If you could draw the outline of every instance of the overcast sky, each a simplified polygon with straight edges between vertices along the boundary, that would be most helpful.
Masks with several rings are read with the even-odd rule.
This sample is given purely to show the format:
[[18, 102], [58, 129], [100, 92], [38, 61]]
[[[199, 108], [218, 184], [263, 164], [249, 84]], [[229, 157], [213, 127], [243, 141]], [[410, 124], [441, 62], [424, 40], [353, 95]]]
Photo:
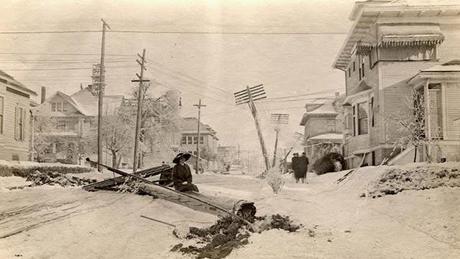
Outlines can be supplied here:
[[[203, 122], [212, 126], [218, 133], [222, 145], [241, 144], [242, 148], [260, 149], [253, 120], [246, 106], [235, 107], [232, 93], [249, 86], [263, 83], [268, 97], [299, 96], [288, 99], [265, 101], [258, 104], [268, 150], [272, 151], [274, 136], [273, 126], [268, 123], [269, 113], [290, 113], [290, 124], [281, 132], [281, 145], [288, 145], [287, 136], [296, 131], [303, 132], [299, 124], [308, 96], [301, 95], [319, 91], [330, 90], [324, 95], [333, 96], [336, 90], [344, 91], [344, 73], [333, 69], [332, 64], [350, 27], [348, 15], [353, 5], [353, 0], [258, 1], [254, 0], [236, 1], [188, 1], [118, 0], [106, 1], [98, 0], [82, 1], [55, 0], [51, 1], [2, 1], [2, 15], [0, 19], [0, 31], [101, 30], [100, 18], [104, 18], [114, 31], [125, 30], [142, 30], [168, 32], [238, 32], [242, 34], [138, 33], [108, 32], [106, 45], [107, 93], [128, 95], [134, 85], [130, 82], [139, 70], [135, 61], [137, 52], [147, 49], [147, 77], [153, 81], [152, 90], [157, 95], [169, 89], [178, 89], [182, 94], [184, 116], [196, 116], [196, 110], [192, 106], [200, 97], [207, 106], [202, 112]], [[85, 86], [91, 82], [91, 65], [99, 62], [101, 34], [96, 32], [66, 34], [0, 34], [0, 68], [37, 92], [41, 86], [47, 86], [49, 95], [58, 90], [71, 94], [79, 89], [81, 83]], [[287, 34], [252, 34], [255, 32], [282, 33]], [[301, 34], [297, 33], [320, 33], [316, 34]]]

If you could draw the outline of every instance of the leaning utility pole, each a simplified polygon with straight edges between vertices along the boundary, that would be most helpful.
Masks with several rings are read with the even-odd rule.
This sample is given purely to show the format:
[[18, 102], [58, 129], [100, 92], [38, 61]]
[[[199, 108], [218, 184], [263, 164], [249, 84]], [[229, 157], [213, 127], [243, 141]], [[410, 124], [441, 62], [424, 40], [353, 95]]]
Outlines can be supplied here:
[[97, 147], [98, 153], [97, 157], [98, 167], [98, 171], [101, 172], [102, 168], [100, 164], [102, 163], [102, 121], [103, 103], [103, 99], [105, 87], [105, 68], [104, 64], [105, 54], [105, 38], [106, 28], [110, 28], [108, 24], [101, 18], [102, 24], [102, 37], [101, 48], [100, 69], [98, 93], [98, 118], [97, 141]]
[[281, 129], [280, 125], [283, 124], [288, 124], [289, 114], [271, 114], [271, 120], [275, 125], [275, 129], [276, 135], [274, 151], [273, 156], [273, 161], [272, 166], [274, 167], [276, 164], [276, 158], [278, 146], [279, 133]]
[[264, 159], [265, 165], [267, 172], [270, 168], [270, 165], [265, 145], [262, 133], [260, 128], [257, 110], [254, 101], [266, 98], [266, 95], [262, 84], [257, 86], [249, 87], [249, 86], [244, 90], [234, 93], [236, 105], [247, 103], [250, 109], [255, 122], [256, 127]]
[[201, 107], [205, 107], [207, 106], [201, 103], [201, 99], [199, 99], [199, 102], [200, 103], [192, 105], [198, 108], [198, 114], [197, 133], [197, 143], [196, 150], [197, 148], [196, 155], [196, 168], [195, 170], [197, 175], [199, 173], [200, 151], [199, 147], [200, 141], [200, 121], [201, 111]]
[[144, 48], [143, 51], [142, 56], [138, 54], [137, 54], [140, 59], [135, 60], [137, 61], [137, 62], [140, 66], [140, 74], [135, 73], [138, 78], [137, 80], [130, 80], [133, 82], [139, 82], [139, 87], [137, 95], [138, 99], [137, 116], [136, 120], [135, 137], [134, 147], [133, 164], [133, 173], [135, 173], [137, 169], [138, 165], [138, 147], [140, 131], [141, 123], [142, 112], [143, 92], [144, 92], [143, 87], [143, 83], [145, 82], [149, 82], [149, 80], [144, 80], [143, 78], [144, 70], [146, 70], [145, 65], [146, 61], [145, 60], [145, 55], [146, 51]]

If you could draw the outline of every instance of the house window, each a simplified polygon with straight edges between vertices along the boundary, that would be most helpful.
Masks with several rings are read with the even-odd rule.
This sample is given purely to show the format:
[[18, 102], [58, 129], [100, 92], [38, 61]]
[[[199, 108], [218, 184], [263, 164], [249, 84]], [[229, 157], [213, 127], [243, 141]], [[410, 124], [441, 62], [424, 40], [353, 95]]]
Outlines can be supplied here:
[[351, 68], [349, 66], [348, 71], [348, 77], [351, 77]]
[[193, 141], [192, 136], [187, 136], [187, 143], [189, 144], [193, 144]]
[[62, 112], [62, 102], [57, 102], [56, 105], [56, 110], [60, 112]]
[[182, 136], [181, 143], [182, 144], [187, 144], [187, 137], [186, 136]]
[[67, 112], [68, 110], [68, 103], [62, 103], [62, 110], [63, 112]]
[[442, 114], [442, 105], [441, 88], [441, 84], [430, 84], [428, 87], [429, 101], [429, 105], [428, 109], [429, 113], [429, 123], [430, 137], [433, 139], [443, 139]]
[[24, 125], [25, 117], [25, 112], [24, 108], [20, 107], [16, 107], [15, 110], [15, 140], [22, 141], [25, 139], [25, 123]]
[[352, 123], [353, 136], [356, 136], [357, 135], [356, 118], [356, 106], [353, 106], [352, 119], [352, 121], [353, 125]]
[[3, 121], [4, 119], [3, 120], [4, 114], [3, 116], [4, 110], [4, 97], [0, 96], [0, 134], [3, 134]]
[[358, 135], [361, 135], [368, 134], [368, 107], [366, 102], [362, 102], [362, 103], [357, 104], [357, 109], [358, 113], [357, 117], [358, 121], [357, 126], [358, 124]]
[[56, 111], [56, 103], [54, 102], [52, 103], [51, 104], [51, 111], [54, 112]]
[[198, 142], [198, 138], [199, 137], [195, 136], [193, 138], [193, 144], [197, 144]]
[[200, 144], [204, 144], [204, 137], [202, 136], [200, 136]]
[[355, 72], [356, 68], [355, 64], [355, 60], [353, 63], [353, 72]]
[[56, 124], [56, 128], [61, 131], [65, 131], [66, 127], [66, 123], [63, 121], [58, 121]]
[[361, 68], [361, 73], [362, 73], [361, 77], [364, 78], [365, 74], [365, 59], [366, 58], [362, 57]]
[[327, 128], [329, 132], [335, 132], [336, 130], [336, 124], [335, 120], [329, 120], [327, 123]]
[[374, 110], [374, 97], [371, 97], [370, 102], [370, 113], [371, 127], [374, 127], [375, 125], [374, 119], [375, 115]]

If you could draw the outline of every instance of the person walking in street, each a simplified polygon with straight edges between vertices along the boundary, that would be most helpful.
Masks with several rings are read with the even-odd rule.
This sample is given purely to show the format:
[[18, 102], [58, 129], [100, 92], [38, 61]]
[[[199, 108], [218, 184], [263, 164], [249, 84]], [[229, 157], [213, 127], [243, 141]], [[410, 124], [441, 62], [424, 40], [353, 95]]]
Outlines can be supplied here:
[[303, 183], [305, 183], [307, 174], [309, 161], [307, 157], [305, 152], [303, 152], [301, 156], [298, 159], [298, 164], [299, 175], [302, 182]]
[[175, 165], [172, 170], [172, 175], [173, 185], [176, 190], [182, 192], [189, 192], [193, 191], [195, 192], [199, 192], [198, 187], [192, 183], [192, 174], [189, 166], [185, 162], [192, 156], [187, 153], [180, 153], [172, 160]]
[[299, 168], [299, 157], [298, 153], [293, 153], [293, 156], [291, 161], [291, 165], [293, 172], [294, 170], [294, 175], [296, 182], [297, 183], [298, 183], [300, 178], [301, 178], [301, 174]]

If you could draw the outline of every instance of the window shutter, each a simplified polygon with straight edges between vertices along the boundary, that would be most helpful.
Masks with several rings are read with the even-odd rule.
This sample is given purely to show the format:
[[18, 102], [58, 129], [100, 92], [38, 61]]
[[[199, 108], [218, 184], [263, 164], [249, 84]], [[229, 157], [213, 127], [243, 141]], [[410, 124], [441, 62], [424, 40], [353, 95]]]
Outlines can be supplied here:
[[18, 140], [18, 135], [19, 123], [18, 116], [19, 112], [18, 111], [19, 107], [15, 107], [15, 115], [14, 119], [15, 117], [14, 124], [14, 139], [17, 140]]
[[26, 120], [27, 122], [26, 118], [27, 112], [26, 114], [26, 109], [22, 108], [22, 124], [21, 122], [22, 128], [22, 139], [20, 140], [25, 140], [26, 138], [26, 129], [25, 131], [26, 127]]

